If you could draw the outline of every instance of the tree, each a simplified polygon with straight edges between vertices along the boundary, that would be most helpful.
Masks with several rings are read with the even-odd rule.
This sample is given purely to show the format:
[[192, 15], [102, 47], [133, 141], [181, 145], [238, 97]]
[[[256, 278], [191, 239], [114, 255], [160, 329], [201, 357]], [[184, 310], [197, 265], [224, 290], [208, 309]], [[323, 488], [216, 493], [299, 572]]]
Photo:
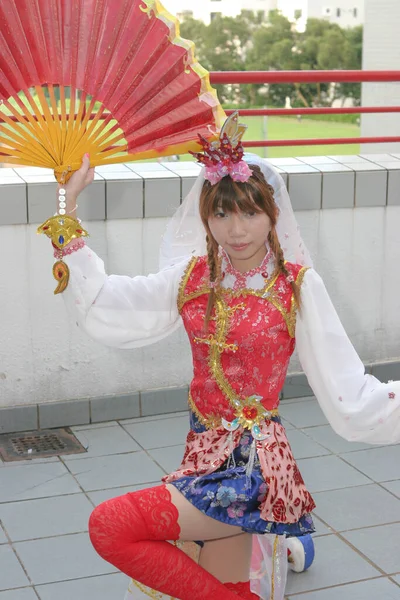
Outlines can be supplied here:
[[[357, 27], [345, 30], [346, 42], [344, 53], [345, 58], [344, 60], [346, 69], [354, 70], [358, 70], [362, 68], [363, 33], [363, 29], [362, 25]], [[340, 97], [348, 97], [352, 98], [357, 106], [359, 106], [361, 102], [361, 83], [343, 83], [338, 86], [337, 92]]]
[[[234, 18], [217, 15], [207, 27], [201, 22], [190, 19], [183, 22], [181, 26], [181, 35], [194, 41], [197, 48], [197, 55], [202, 65], [210, 71], [240, 71], [246, 69], [245, 60], [245, 49], [251, 35], [249, 21], [243, 16]], [[238, 97], [240, 90], [239, 86], [216, 86], [221, 101], [230, 102], [241, 101]]]
[[203, 21], [197, 20], [191, 17], [188, 17], [181, 23], [180, 28], [180, 34], [184, 39], [190, 40], [194, 42], [196, 47], [196, 55], [199, 61], [203, 63], [205, 59], [205, 43], [206, 33], [207, 27]]
[[[298, 36], [297, 56], [298, 60], [297, 68], [304, 70], [330, 70], [339, 69], [344, 70], [361, 68], [362, 41], [362, 27], [355, 28], [357, 32], [341, 28], [324, 20], [316, 19], [309, 19], [304, 33]], [[360, 87], [356, 84], [345, 84], [332, 86], [328, 84], [307, 84], [301, 86], [297, 86], [298, 98], [305, 105], [317, 105], [330, 104], [334, 97], [351, 96], [360, 102]]]
[[[247, 53], [247, 57], [246, 64], [247, 70], [290, 70], [294, 68], [294, 56], [293, 49], [296, 41], [292, 26], [288, 19], [276, 11], [270, 11], [268, 22], [254, 31], [250, 47]], [[273, 105], [283, 106], [285, 103], [285, 97], [293, 95], [293, 85], [288, 85], [276, 84], [268, 86], [267, 102]], [[265, 102], [258, 93], [261, 86], [256, 86], [256, 101], [259, 105]]]
[[[297, 70], [360, 69], [362, 53], [362, 27], [346, 30], [323, 19], [308, 19], [306, 30], [302, 33], [297, 32], [293, 24], [278, 11], [271, 11], [266, 20], [264, 13], [256, 13], [247, 10], [242, 12], [236, 19], [217, 15], [208, 26], [192, 18], [185, 19], [181, 25], [181, 36], [195, 41], [198, 59], [208, 71]], [[290, 97], [293, 106], [312, 106], [330, 104], [334, 97], [353, 97], [359, 104], [361, 91], [359, 84], [334, 85], [322, 84], [276, 84], [267, 86], [255, 85], [242, 86], [234, 85], [216, 86], [221, 101], [228, 104], [260, 106], [267, 104], [284, 107], [286, 97]], [[267, 96], [260, 94], [260, 88], [267, 89]]]

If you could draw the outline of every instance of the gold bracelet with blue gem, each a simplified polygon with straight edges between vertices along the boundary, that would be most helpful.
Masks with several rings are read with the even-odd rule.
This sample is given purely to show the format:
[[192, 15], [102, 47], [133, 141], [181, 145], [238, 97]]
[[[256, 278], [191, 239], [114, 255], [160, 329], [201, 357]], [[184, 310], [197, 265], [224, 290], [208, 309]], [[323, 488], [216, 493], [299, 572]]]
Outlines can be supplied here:
[[[79, 238], [89, 236], [88, 232], [82, 227], [79, 221], [66, 215], [55, 215], [38, 227], [37, 234], [44, 234], [51, 239], [53, 246], [61, 251], [72, 241]], [[53, 265], [53, 275], [58, 283], [58, 285], [53, 294], [58, 294], [63, 292], [67, 288], [69, 280], [69, 268], [62, 258]]]

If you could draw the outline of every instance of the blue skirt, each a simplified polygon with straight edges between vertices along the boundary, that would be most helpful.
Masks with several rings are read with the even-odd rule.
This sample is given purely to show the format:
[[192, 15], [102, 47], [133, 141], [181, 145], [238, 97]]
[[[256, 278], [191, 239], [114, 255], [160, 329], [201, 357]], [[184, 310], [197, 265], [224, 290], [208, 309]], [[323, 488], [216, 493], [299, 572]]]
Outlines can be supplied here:
[[[260, 505], [265, 499], [268, 487], [263, 478], [257, 453], [251, 474], [247, 477], [246, 472], [251, 446], [253, 439], [250, 431], [244, 431], [239, 445], [233, 452], [230, 458], [216, 471], [208, 475], [183, 477], [171, 483], [184, 495], [187, 500], [203, 513], [212, 518], [227, 524], [241, 527], [243, 531], [254, 534], [262, 534], [266, 533], [290, 536], [301, 536], [315, 531], [311, 514], [306, 514], [296, 523], [291, 524], [267, 521], [260, 518]], [[191, 412], [191, 429], [198, 433], [205, 431], [205, 427], [199, 423], [195, 414]], [[272, 419], [280, 423], [279, 416]]]

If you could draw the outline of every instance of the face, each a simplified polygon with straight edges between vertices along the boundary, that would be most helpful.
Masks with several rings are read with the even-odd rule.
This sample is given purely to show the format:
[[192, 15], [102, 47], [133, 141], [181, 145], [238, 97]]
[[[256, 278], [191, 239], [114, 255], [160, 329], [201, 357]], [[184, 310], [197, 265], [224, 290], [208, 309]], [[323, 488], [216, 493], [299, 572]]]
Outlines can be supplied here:
[[214, 215], [209, 218], [208, 223], [211, 233], [217, 242], [227, 253], [234, 267], [242, 272], [248, 271], [260, 265], [266, 253], [266, 243], [268, 235], [271, 230], [271, 221], [267, 214], [263, 212], [230, 212], [224, 213], [222, 209], [217, 209]]

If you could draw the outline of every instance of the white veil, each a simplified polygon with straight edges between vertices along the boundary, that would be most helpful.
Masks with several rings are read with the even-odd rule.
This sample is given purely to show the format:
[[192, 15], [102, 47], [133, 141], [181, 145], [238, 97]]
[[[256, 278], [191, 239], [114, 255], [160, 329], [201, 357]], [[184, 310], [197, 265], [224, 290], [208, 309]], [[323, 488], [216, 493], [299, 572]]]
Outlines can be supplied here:
[[[199, 214], [199, 201], [202, 188], [205, 180], [203, 167], [194, 185], [179, 208], [169, 222], [160, 247], [159, 268], [163, 269], [179, 262], [190, 256], [201, 256], [206, 254], [206, 233]], [[275, 201], [279, 209], [279, 215], [276, 230], [286, 261], [312, 267], [312, 259], [301, 237], [298, 225], [291, 204], [288, 192], [281, 176], [273, 166], [266, 160], [254, 154], [246, 153], [243, 158], [247, 163], [259, 166], [267, 182], [273, 187]]]

